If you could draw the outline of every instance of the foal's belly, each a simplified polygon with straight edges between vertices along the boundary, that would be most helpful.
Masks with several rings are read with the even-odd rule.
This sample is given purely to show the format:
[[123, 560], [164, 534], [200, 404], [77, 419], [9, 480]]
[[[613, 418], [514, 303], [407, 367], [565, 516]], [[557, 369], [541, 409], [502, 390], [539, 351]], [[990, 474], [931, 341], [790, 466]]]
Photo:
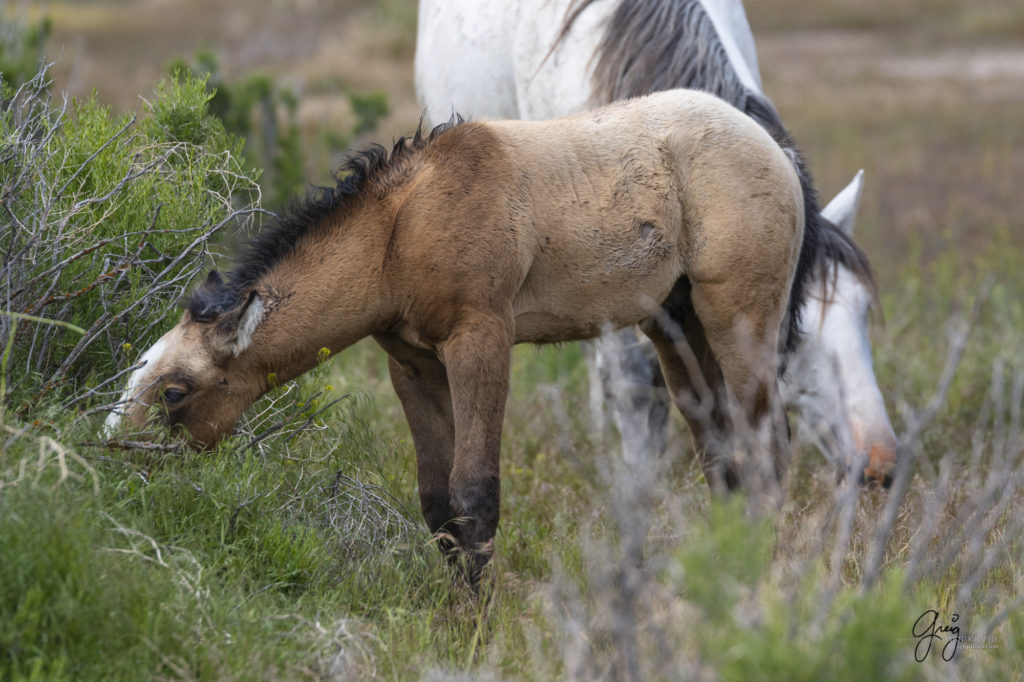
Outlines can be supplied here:
[[543, 306], [515, 312], [515, 343], [554, 343], [595, 338], [605, 333], [636, 324], [654, 314], [671, 289], [670, 285], [660, 291], [640, 294], [631, 300], [619, 297], [589, 305], [583, 305], [574, 309], [558, 306]]
[[595, 338], [605, 332], [635, 324], [653, 315], [668, 295], [682, 272], [676, 246], [662, 243], [644, 253], [637, 253], [645, 247], [641, 240], [632, 244], [628, 253], [620, 251], [609, 259], [607, 250], [592, 259], [585, 250], [572, 259], [552, 258], [545, 254], [535, 261], [513, 304], [516, 342], [549, 343]]
[[601, 325], [589, 320], [569, 319], [549, 312], [531, 311], [517, 315], [515, 319], [515, 343], [533, 343], [538, 344], [566, 342], [594, 338], [601, 335]]
[[630, 300], [620, 297], [588, 304], [583, 303], [578, 307], [550, 305], [538, 306], [523, 310], [515, 310], [515, 343], [553, 343], [594, 338], [602, 334], [638, 323], [654, 314], [671, 289], [670, 285], [657, 292], [639, 294]]

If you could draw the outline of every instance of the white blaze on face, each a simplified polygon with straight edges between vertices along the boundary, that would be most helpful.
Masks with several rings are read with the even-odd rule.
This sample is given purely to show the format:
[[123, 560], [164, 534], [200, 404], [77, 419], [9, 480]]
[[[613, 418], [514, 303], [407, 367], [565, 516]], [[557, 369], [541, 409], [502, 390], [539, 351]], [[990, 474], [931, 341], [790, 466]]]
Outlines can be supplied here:
[[147, 369], [153, 367], [167, 350], [170, 332], [162, 337], [149, 349], [143, 354], [139, 361], [145, 363], [129, 375], [129, 383], [119, 399], [119, 407], [109, 413], [104, 425], [104, 431], [107, 436], [112, 435], [120, 426], [123, 411], [130, 401], [138, 392], [143, 385], [144, 378], [148, 377]]

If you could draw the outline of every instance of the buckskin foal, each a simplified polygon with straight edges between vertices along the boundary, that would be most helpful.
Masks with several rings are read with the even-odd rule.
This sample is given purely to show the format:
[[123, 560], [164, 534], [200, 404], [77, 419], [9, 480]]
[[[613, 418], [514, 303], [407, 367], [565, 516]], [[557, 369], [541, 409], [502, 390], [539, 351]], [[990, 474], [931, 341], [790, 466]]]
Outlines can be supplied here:
[[[350, 157], [334, 188], [324, 188], [287, 218], [257, 234], [225, 282], [215, 271], [190, 299], [179, 323], [146, 352], [125, 393], [125, 418], [141, 426], [152, 408], [166, 424], [182, 426], [198, 446], [210, 445], [232, 430], [243, 411], [270, 388], [269, 374], [284, 382], [316, 366], [321, 347], [336, 353], [369, 334], [388, 352], [390, 373], [414, 437], [423, 512], [431, 532], [445, 531], [466, 554], [474, 584], [491, 555], [499, 514], [499, 451], [512, 344], [561, 342], [596, 337], [606, 328], [640, 324], [656, 346], [668, 384], [697, 437], [699, 453], [712, 489], [734, 488], [746, 479], [747, 467], [762, 467], [772, 480], [782, 475], [788, 440], [776, 382], [777, 350], [794, 277], [807, 279], [809, 272], [796, 272], [804, 225], [802, 188], [791, 160], [759, 125], [716, 97], [677, 89], [553, 121], [458, 122], [398, 142], [390, 154], [378, 147]], [[696, 355], [680, 356], [675, 341], [684, 337]], [[764, 456], [736, 458], [756, 450]]]

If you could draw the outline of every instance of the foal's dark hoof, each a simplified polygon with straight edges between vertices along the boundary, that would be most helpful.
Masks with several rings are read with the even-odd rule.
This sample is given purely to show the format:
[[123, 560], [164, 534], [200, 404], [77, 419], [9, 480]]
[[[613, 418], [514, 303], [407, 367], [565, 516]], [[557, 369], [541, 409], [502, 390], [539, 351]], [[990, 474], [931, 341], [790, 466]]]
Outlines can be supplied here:
[[441, 531], [436, 533], [434, 537], [440, 550], [445, 557], [451, 570], [453, 583], [457, 585], [468, 586], [474, 595], [479, 595], [481, 585], [486, 579], [486, 575], [493, 551], [493, 539], [483, 544], [479, 550], [474, 551], [463, 548], [453, 535]]

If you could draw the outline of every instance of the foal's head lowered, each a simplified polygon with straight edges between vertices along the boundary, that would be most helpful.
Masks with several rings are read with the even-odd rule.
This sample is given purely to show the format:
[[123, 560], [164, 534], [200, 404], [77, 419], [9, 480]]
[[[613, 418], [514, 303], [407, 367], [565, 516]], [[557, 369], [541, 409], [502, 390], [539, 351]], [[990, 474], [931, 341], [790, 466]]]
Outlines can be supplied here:
[[[166, 425], [183, 427], [196, 445], [209, 446], [231, 430], [246, 407], [265, 390], [266, 376], [261, 374], [258, 353], [249, 352], [265, 312], [264, 299], [253, 289], [240, 296], [226, 285], [215, 270], [193, 296], [179, 323], [147, 351], [139, 361], [143, 364], [132, 376], [123, 396], [125, 421], [136, 428], [144, 426], [150, 407], [156, 406]], [[110, 432], [119, 426], [121, 416], [113, 412], [106, 422]]]

